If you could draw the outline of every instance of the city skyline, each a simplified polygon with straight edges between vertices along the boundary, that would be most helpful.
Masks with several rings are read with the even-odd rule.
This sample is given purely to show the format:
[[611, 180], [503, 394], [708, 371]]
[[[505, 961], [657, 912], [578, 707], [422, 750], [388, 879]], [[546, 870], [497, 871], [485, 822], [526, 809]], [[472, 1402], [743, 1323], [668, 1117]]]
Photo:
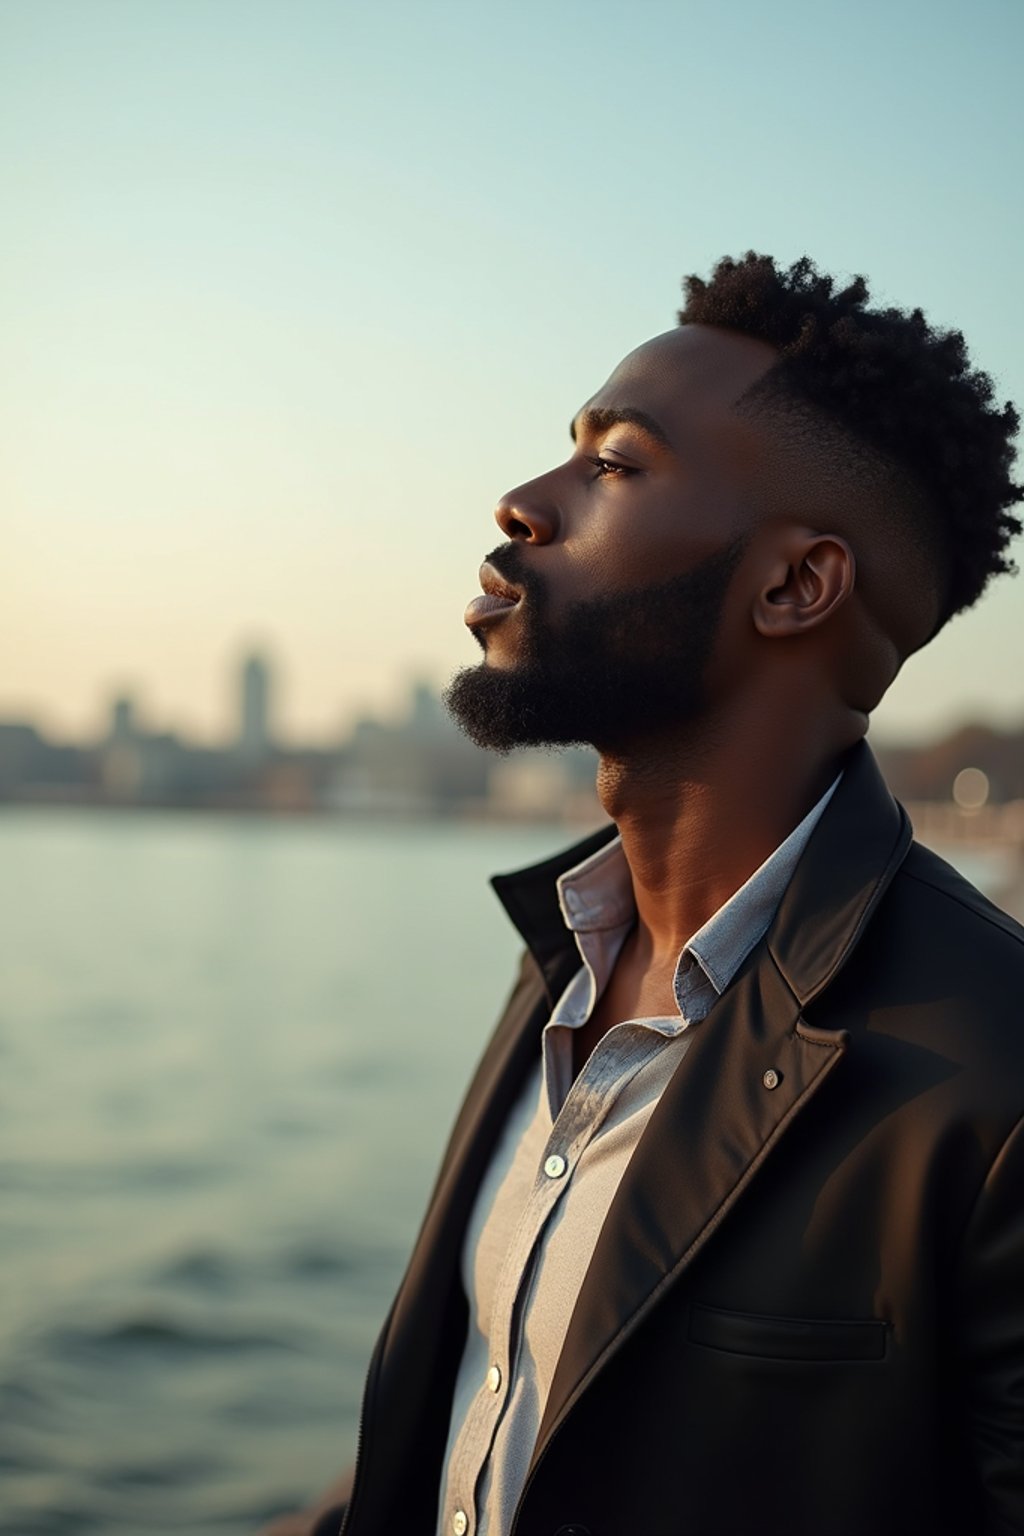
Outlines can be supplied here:
[[[398, 677], [386, 707], [339, 702], [334, 718], [323, 731], [303, 732], [287, 725], [287, 693], [282, 688], [283, 669], [277, 652], [269, 645], [235, 645], [211, 672], [225, 701], [218, 728], [213, 733], [188, 728], [187, 723], [152, 706], [160, 690], [142, 680], [127, 681], [125, 673], [99, 689], [83, 729], [55, 726], [46, 708], [10, 708], [0, 703], [0, 725], [29, 725], [58, 744], [91, 744], [128, 729], [153, 734], [173, 734], [203, 747], [225, 748], [234, 745], [244, 746], [248, 729], [250, 741], [264, 739], [285, 747], [325, 747], [345, 740], [364, 722], [394, 723], [405, 715], [418, 692], [425, 689], [439, 699], [443, 687], [426, 673], [412, 670]], [[254, 680], [247, 689], [244, 679], [247, 675]]]
[[322, 738], [293, 733], [282, 726], [281, 670], [274, 651], [266, 646], [234, 646], [219, 674], [228, 703], [221, 732], [212, 738], [183, 729], [174, 718], [158, 717], [149, 705], [145, 686], [112, 685], [101, 692], [94, 726], [78, 734], [47, 730], [42, 714], [0, 709], [0, 726], [25, 725], [35, 729], [58, 745], [89, 745], [140, 734], [174, 736], [202, 748], [235, 749], [256, 760], [269, 748], [330, 748], [347, 741], [364, 723], [394, 724], [414, 710], [417, 698], [427, 694], [439, 700], [439, 693], [425, 676], [412, 674], [402, 679], [391, 710], [339, 710], [334, 727]]
[[[129, 705], [134, 726], [151, 734], [171, 734], [199, 748], [222, 750], [242, 741], [245, 735], [237, 681], [255, 663], [266, 675], [261, 686], [271, 694], [273, 707], [264, 693], [262, 707], [264, 724], [271, 723], [270, 740], [286, 749], [329, 750], [348, 740], [364, 721], [392, 725], [404, 719], [416, 694], [425, 691], [439, 701], [446, 679], [411, 666], [395, 678], [381, 703], [351, 699], [346, 703], [341, 688], [333, 715], [318, 729], [304, 730], [289, 719], [287, 684], [289, 670], [271, 645], [234, 643], [210, 675], [225, 703], [218, 726], [212, 730], [196, 729], [186, 710], [183, 719], [153, 706], [159, 691], [139, 681], [128, 685], [123, 677], [99, 691], [83, 729], [55, 727], [44, 709], [6, 707], [0, 689], [0, 725], [29, 725], [56, 745], [87, 745], [107, 739], [120, 706]], [[938, 713], [934, 721], [900, 732], [901, 711], [891, 708], [888, 697], [873, 715], [869, 735], [883, 746], [896, 749], [924, 746], [970, 727], [1024, 733], [1024, 683], [1019, 687], [1019, 704], [1008, 708], [987, 708], [982, 701], [974, 707]], [[902, 676], [894, 688], [905, 687]]]
[[176, 731], [156, 728], [139, 713], [134, 696], [116, 693], [110, 700], [105, 730], [84, 741], [54, 741], [29, 720], [0, 719], [0, 804], [65, 805], [97, 809], [164, 809], [281, 814], [419, 816], [461, 815], [594, 822], [597, 818], [594, 753], [577, 747], [553, 753], [529, 749], [506, 759], [481, 749], [460, 732], [434, 689], [421, 679], [409, 683], [398, 718], [387, 720], [365, 714], [329, 742], [288, 742], [276, 729], [276, 680], [269, 656], [243, 652], [233, 669], [234, 727], [228, 739], [215, 744], [197, 742]]

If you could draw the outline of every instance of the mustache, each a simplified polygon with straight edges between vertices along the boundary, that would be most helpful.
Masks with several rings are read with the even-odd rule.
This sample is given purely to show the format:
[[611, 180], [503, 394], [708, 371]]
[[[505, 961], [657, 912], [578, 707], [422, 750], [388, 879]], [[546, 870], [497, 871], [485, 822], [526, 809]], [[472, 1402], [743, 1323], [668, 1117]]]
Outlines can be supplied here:
[[485, 559], [503, 579], [520, 588], [528, 601], [539, 609], [543, 605], [546, 594], [544, 582], [528, 564], [520, 544], [511, 541], [500, 545], [486, 555]]

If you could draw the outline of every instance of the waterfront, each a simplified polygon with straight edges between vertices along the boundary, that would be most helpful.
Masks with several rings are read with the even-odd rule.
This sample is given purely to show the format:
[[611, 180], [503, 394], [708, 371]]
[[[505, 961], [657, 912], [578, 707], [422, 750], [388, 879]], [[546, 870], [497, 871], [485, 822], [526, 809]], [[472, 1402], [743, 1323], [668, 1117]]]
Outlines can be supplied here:
[[338, 1473], [350, 1455], [366, 1358], [403, 1266], [453, 1110], [511, 978], [518, 940], [486, 885], [487, 874], [529, 861], [573, 839], [563, 828], [417, 823], [399, 825], [9, 808], [0, 814], [0, 1527], [1, 1536], [172, 1536], [243, 1536]]

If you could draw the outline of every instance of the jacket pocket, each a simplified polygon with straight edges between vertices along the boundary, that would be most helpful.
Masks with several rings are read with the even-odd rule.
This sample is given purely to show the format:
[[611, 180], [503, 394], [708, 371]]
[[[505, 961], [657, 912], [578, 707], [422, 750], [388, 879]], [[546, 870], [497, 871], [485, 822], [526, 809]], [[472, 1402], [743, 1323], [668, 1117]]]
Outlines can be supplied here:
[[740, 1355], [798, 1361], [882, 1361], [886, 1354], [890, 1324], [880, 1319], [847, 1320], [803, 1319], [742, 1313], [696, 1304], [692, 1307], [688, 1335], [690, 1341], [705, 1347]]

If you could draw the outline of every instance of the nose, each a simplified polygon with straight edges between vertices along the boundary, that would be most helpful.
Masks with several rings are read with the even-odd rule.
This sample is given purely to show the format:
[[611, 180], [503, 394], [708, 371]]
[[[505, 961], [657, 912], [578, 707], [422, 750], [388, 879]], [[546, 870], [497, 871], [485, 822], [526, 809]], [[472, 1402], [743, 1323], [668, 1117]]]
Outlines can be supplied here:
[[545, 544], [555, 537], [558, 526], [558, 512], [549, 495], [544, 494], [542, 481], [534, 481], [505, 494], [495, 508], [495, 520], [507, 539], [532, 544]]

